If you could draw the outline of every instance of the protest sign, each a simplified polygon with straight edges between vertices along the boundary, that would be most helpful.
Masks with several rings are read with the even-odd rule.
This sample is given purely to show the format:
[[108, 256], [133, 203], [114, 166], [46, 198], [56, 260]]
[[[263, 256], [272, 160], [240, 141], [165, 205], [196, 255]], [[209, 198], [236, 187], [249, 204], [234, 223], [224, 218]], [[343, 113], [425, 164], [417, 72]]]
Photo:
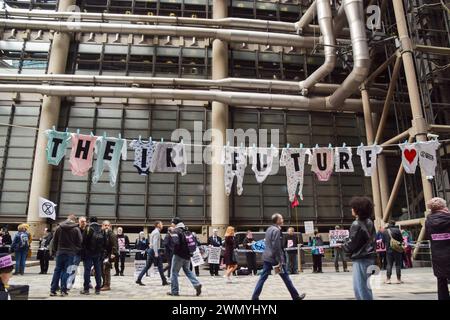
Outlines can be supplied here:
[[305, 234], [314, 234], [314, 222], [312, 221], [306, 221], [304, 222], [305, 228]]
[[218, 264], [220, 263], [221, 247], [211, 247], [209, 248], [208, 263], [213, 264]]
[[349, 237], [349, 231], [347, 230], [330, 230], [329, 233], [329, 237], [330, 247], [335, 247], [339, 244], [340, 244], [344, 243], [345, 239]]
[[146, 260], [135, 260], [134, 263], [134, 275], [135, 279], [137, 279], [139, 275], [145, 267], [146, 265]]
[[382, 239], [378, 239], [377, 241], [376, 239], [376, 252], [384, 252], [386, 251], [386, 247], [385, 244]]
[[198, 247], [191, 258], [191, 262], [194, 268], [195, 267], [204, 264], [204, 260], [200, 252], [199, 248]]

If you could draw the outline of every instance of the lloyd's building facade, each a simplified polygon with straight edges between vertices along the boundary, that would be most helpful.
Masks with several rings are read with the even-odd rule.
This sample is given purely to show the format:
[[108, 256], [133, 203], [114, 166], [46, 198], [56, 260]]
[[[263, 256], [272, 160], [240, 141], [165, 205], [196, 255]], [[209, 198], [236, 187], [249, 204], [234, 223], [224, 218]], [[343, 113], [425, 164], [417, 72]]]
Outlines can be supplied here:
[[[409, 227], [419, 238], [425, 212], [424, 201], [436, 195], [447, 198], [449, 187], [448, 127], [450, 106], [449, 81], [449, 12], [443, 5], [426, 6], [424, 1], [302, 0], [79, 0], [3, 0], [0, 21], [0, 224], [13, 225], [27, 221], [36, 235], [50, 222], [38, 216], [38, 199], [41, 195], [57, 204], [57, 222], [72, 212], [78, 215], [95, 216], [125, 227], [125, 232], [136, 232], [158, 220], [167, 221], [177, 215], [195, 230], [207, 235], [209, 227], [223, 229], [230, 224], [241, 230], [258, 229], [268, 224], [274, 211], [282, 213], [290, 225], [297, 226], [312, 220], [320, 231], [325, 232], [336, 224], [349, 225], [352, 220], [348, 202], [353, 195], [370, 195], [374, 200], [377, 225], [392, 218]], [[302, 201], [298, 208], [290, 208], [284, 167], [260, 184], [248, 165], [245, 174], [242, 195], [237, 195], [234, 184], [230, 196], [225, 194], [223, 165], [202, 163], [188, 164], [186, 175], [159, 172], [140, 177], [133, 166], [133, 150], [128, 148], [128, 160], [121, 161], [116, 185], [112, 188], [105, 173], [97, 184], [92, 183], [92, 172], [82, 178], [71, 174], [68, 156], [57, 166], [48, 165], [45, 153], [47, 139], [43, 132], [54, 127], [61, 131], [90, 133], [134, 139], [140, 136], [169, 142], [174, 129], [183, 128], [192, 133], [191, 144], [200, 145], [211, 144], [219, 150], [226, 142], [218, 135], [207, 141], [193, 131], [213, 129], [223, 134], [226, 129], [278, 129], [279, 147], [290, 146], [356, 146], [376, 143], [385, 147], [377, 161], [377, 168], [371, 177], [365, 177], [359, 158], [354, 155], [355, 172], [333, 173], [328, 182], [319, 181], [306, 164]], [[391, 145], [406, 141], [425, 141], [438, 135], [441, 143], [437, 156], [436, 176], [431, 181], [418, 169], [415, 174], [406, 174], [401, 165], [400, 149]]]

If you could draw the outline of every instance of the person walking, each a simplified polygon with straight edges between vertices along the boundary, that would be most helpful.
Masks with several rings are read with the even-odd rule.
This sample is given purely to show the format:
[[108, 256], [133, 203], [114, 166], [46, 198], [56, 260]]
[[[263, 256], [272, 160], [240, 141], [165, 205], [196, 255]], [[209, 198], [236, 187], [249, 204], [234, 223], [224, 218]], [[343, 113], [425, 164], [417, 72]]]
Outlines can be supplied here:
[[322, 268], [322, 259], [324, 252], [323, 245], [323, 241], [321, 236], [317, 230], [314, 231], [314, 236], [311, 238], [309, 240], [308, 246], [312, 247], [311, 248], [311, 252], [313, 260], [313, 273], [323, 273]]
[[171, 291], [166, 294], [172, 296], [179, 296], [179, 285], [178, 278], [180, 269], [182, 268], [185, 274], [195, 289], [197, 297], [201, 295], [202, 286], [193, 272], [189, 269], [190, 263], [190, 259], [197, 248], [195, 240], [192, 234], [188, 229], [180, 218], [176, 217], [171, 220], [172, 226], [174, 229], [171, 235], [174, 245], [174, 252], [172, 260], [171, 279]]
[[79, 253], [82, 248], [82, 235], [77, 223], [76, 218], [74, 214], [70, 214], [66, 220], [59, 225], [55, 231], [52, 243], [56, 258], [56, 264], [51, 283], [50, 296], [55, 296], [57, 295], [56, 291], [59, 285], [62, 297], [68, 295], [67, 288], [67, 283], [72, 280], [69, 279], [68, 268], [73, 264], [75, 256]]
[[163, 228], [163, 223], [160, 221], [156, 221], [154, 225], [155, 228], [150, 235], [150, 241], [149, 247], [147, 251], [147, 259], [145, 268], [141, 271], [135, 283], [145, 287], [145, 284], [141, 281], [143, 277], [147, 272], [153, 264], [157, 267], [162, 281], [162, 286], [165, 286], [169, 284], [165, 276], [162, 263], [161, 250], [161, 235], [160, 233]]
[[105, 247], [103, 259], [103, 267], [102, 271], [103, 285], [100, 290], [103, 291], [107, 291], [111, 290], [111, 273], [112, 265], [117, 257], [118, 253], [118, 249], [117, 247], [118, 243], [117, 238], [112, 229], [111, 223], [106, 219], [102, 224], [102, 230], [105, 240]]
[[163, 270], [168, 272], [167, 278], [171, 279], [170, 278], [171, 276], [170, 269], [171, 271], [173, 252], [174, 254], [174, 244], [171, 235], [173, 232], [174, 228], [170, 226], [168, 229], [168, 232], [163, 241], [164, 247], [164, 254], [167, 261], [167, 266]]
[[275, 270], [275, 274], [279, 274], [286, 286], [293, 300], [303, 300], [306, 295], [305, 293], [299, 294], [292, 282], [289, 276], [285, 263], [285, 257], [283, 247], [283, 236], [281, 231], [281, 227], [284, 222], [282, 215], [278, 213], [272, 214], [272, 225], [267, 230], [265, 234], [265, 247], [263, 255], [263, 260], [264, 262], [262, 272], [252, 295], [252, 300], [258, 300], [263, 288], [265, 282], [268, 278], [273, 268]]
[[401, 279], [401, 270], [404, 250], [403, 245], [403, 238], [399, 227], [395, 225], [395, 221], [390, 221], [387, 227], [384, 232], [384, 241], [386, 244], [386, 255], [387, 259], [386, 284], [392, 284], [391, 280], [392, 270], [395, 262], [396, 270], [397, 284], [404, 283]]
[[225, 238], [225, 242], [224, 261], [226, 268], [224, 276], [226, 279], [227, 283], [231, 283], [233, 274], [236, 270], [238, 266], [237, 259], [237, 255], [235, 251], [236, 247], [235, 236], [235, 230], [233, 226], [228, 226], [226, 230], [224, 238]]
[[247, 252], [246, 251], [246, 255], [247, 267], [250, 275], [251, 274], [256, 275], [257, 273], [256, 253], [253, 251], [252, 246], [255, 242], [252, 231], [248, 229], [246, 236], [243, 241], [243, 245], [244, 249], [248, 250], [252, 250]]
[[373, 214], [373, 205], [371, 201], [368, 197], [353, 197], [350, 202], [350, 206], [352, 210], [352, 215], [355, 219], [350, 228], [349, 237], [342, 246], [344, 251], [349, 255], [352, 261], [353, 285], [355, 296], [357, 300], [373, 300], [373, 294], [369, 282], [369, 278], [372, 274], [369, 267], [375, 265], [375, 259], [376, 255], [375, 246], [375, 228], [371, 218]]
[[[118, 246], [119, 255], [115, 261], [114, 265], [115, 269], [115, 276], [124, 276], [125, 262], [127, 250], [129, 249], [129, 244], [130, 244], [128, 236], [123, 233], [123, 228], [118, 226], [117, 230], [117, 234]], [[120, 262], [120, 271], [119, 268], [119, 260]]]
[[289, 274], [298, 274], [298, 256], [297, 249], [299, 242], [298, 240], [301, 235], [295, 235], [295, 230], [293, 227], [289, 227], [287, 231], [287, 234], [284, 241], [284, 246], [286, 254], [286, 264]]
[[[218, 235], [218, 229], [213, 229], [213, 233], [208, 239], [207, 245], [210, 247], [220, 248], [222, 243], [222, 239]], [[209, 263], [209, 271], [211, 276], [219, 276], [220, 262], [219, 264]]]
[[11, 251], [14, 252], [16, 261], [14, 275], [19, 275], [17, 274], [23, 275], [25, 269], [26, 261], [29, 249], [29, 240], [30, 236], [26, 229], [24, 224], [20, 224], [18, 227], [18, 231], [14, 237], [12, 243], [11, 247]]
[[438, 294], [438, 300], [450, 300], [449, 290], [448, 286], [450, 279], [450, 212], [444, 199], [436, 197], [427, 202], [427, 207], [430, 211], [430, 213], [427, 217], [425, 223], [425, 239], [431, 240], [431, 257], [434, 276], [437, 278]]
[[50, 254], [49, 246], [51, 241], [53, 237], [53, 234], [47, 229], [49, 228], [45, 228], [44, 233], [42, 237], [39, 241], [39, 248], [37, 254], [36, 259], [40, 261], [40, 270], [39, 274], [47, 274], [49, 266]]
[[[345, 255], [341, 246], [338, 246], [334, 247], [334, 257], [335, 271], [338, 272], [339, 272], [339, 260], [341, 260], [342, 261], [343, 269], [344, 272], [348, 272], [346, 259], [345, 256]], [[337, 225], [335, 226], [335, 230], [341, 230], [341, 226]], [[337, 242], [337, 244], [341, 244], [344, 242]]]
[[83, 233], [83, 247], [84, 255], [83, 259], [84, 269], [84, 277], [83, 290], [79, 293], [89, 295], [91, 271], [92, 267], [94, 268], [94, 272], [96, 284], [95, 289], [95, 294], [100, 294], [100, 290], [102, 285], [102, 271], [103, 255], [105, 248], [106, 240], [101, 227], [98, 223], [97, 217], [93, 216], [89, 218], [89, 224]]
[[386, 270], [387, 266], [386, 249], [385, 239], [384, 234], [385, 229], [382, 225], [376, 234], [376, 250], [378, 261], [378, 265], [381, 271], [382, 270]]

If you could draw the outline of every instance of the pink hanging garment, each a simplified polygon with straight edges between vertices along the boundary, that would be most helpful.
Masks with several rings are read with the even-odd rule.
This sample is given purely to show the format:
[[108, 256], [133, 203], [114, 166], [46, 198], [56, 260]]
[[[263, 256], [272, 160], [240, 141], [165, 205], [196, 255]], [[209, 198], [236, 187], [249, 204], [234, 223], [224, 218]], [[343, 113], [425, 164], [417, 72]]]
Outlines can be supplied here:
[[71, 165], [72, 174], [78, 176], [85, 176], [88, 172], [92, 165], [94, 150], [95, 145], [97, 138], [96, 136], [77, 134], [72, 133], [72, 146], [69, 161]]

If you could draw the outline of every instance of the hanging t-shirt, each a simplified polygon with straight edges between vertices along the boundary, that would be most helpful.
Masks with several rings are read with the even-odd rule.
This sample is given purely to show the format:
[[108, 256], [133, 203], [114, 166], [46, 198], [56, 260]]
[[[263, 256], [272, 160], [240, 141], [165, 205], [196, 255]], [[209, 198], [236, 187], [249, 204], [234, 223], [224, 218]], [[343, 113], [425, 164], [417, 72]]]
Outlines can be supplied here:
[[361, 159], [361, 163], [365, 176], [372, 176], [377, 164], [377, 155], [382, 152], [383, 148], [381, 146], [377, 145], [365, 146], [362, 145], [357, 148], [357, 153], [360, 157]]
[[234, 178], [236, 175], [236, 182], [237, 194], [241, 195], [243, 191], [243, 180], [247, 163], [247, 153], [245, 147], [238, 147], [224, 146], [222, 152], [221, 159], [221, 163], [224, 167], [224, 179], [226, 195], [229, 196], [231, 192], [231, 189]]
[[97, 159], [95, 163], [94, 172], [92, 179], [92, 183], [97, 183], [104, 170], [105, 163], [109, 168], [110, 185], [113, 186], [115, 185], [117, 178], [117, 174], [119, 169], [120, 159], [126, 160], [127, 156], [127, 143], [125, 139], [121, 139], [112, 137], [98, 137], [96, 144], [95, 152], [97, 155]]
[[430, 178], [434, 177], [436, 169], [437, 164], [436, 151], [440, 148], [440, 143], [436, 140], [431, 140], [426, 142], [416, 142], [416, 146], [419, 153], [419, 163], [421, 168], [426, 176]]
[[66, 148], [71, 138], [71, 134], [68, 132], [61, 132], [51, 129], [53, 130], [46, 130], [45, 133], [47, 135], [48, 139], [46, 150], [47, 160], [48, 164], [55, 165], [59, 165], [60, 162], [65, 155]]
[[336, 147], [335, 150], [335, 171], [338, 172], [354, 172], [354, 166], [352, 160], [352, 149], [349, 147]]
[[145, 142], [140, 140], [134, 140], [128, 145], [134, 149], [134, 166], [138, 171], [139, 174], [145, 176], [149, 174], [151, 164], [155, 149], [156, 143], [152, 141]]
[[187, 157], [185, 149], [185, 145], [183, 143], [161, 142], [157, 142], [151, 163], [150, 170], [152, 172], [178, 172], [184, 176], [187, 171]]
[[303, 196], [302, 192], [304, 179], [304, 168], [306, 155], [311, 156], [311, 152], [309, 148], [283, 148], [282, 153], [280, 159], [280, 166], [285, 166], [286, 168], [287, 185], [289, 197], [290, 202], [294, 201], [296, 191], [298, 185], [298, 193], [299, 197], [303, 200]]
[[273, 162], [278, 158], [278, 149], [273, 146], [269, 148], [265, 148], [249, 147], [249, 156], [251, 160], [252, 164], [252, 169], [255, 174], [256, 179], [258, 183], [262, 183], [267, 177], [267, 176], [271, 174], [273, 166]]
[[70, 157], [69, 161], [71, 165], [71, 170], [73, 175], [80, 176], [85, 176], [88, 172], [92, 165], [93, 156], [95, 144], [98, 137], [96, 136], [77, 134], [72, 133], [71, 136], [72, 145]]
[[309, 159], [309, 163], [312, 167], [312, 171], [316, 174], [318, 181], [328, 181], [332, 173], [334, 165], [334, 149], [330, 147], [318, 147], [312, 149], [312, 155]]
[[400, 150], [401, 148], [402, 158], [402, 164], [406, 173], [410, 174], [414, 174], [416, 170], [418, 162], [419, 156], [416, 145], [415, 143], [402, 143], [404, 144], [399, 144]]

